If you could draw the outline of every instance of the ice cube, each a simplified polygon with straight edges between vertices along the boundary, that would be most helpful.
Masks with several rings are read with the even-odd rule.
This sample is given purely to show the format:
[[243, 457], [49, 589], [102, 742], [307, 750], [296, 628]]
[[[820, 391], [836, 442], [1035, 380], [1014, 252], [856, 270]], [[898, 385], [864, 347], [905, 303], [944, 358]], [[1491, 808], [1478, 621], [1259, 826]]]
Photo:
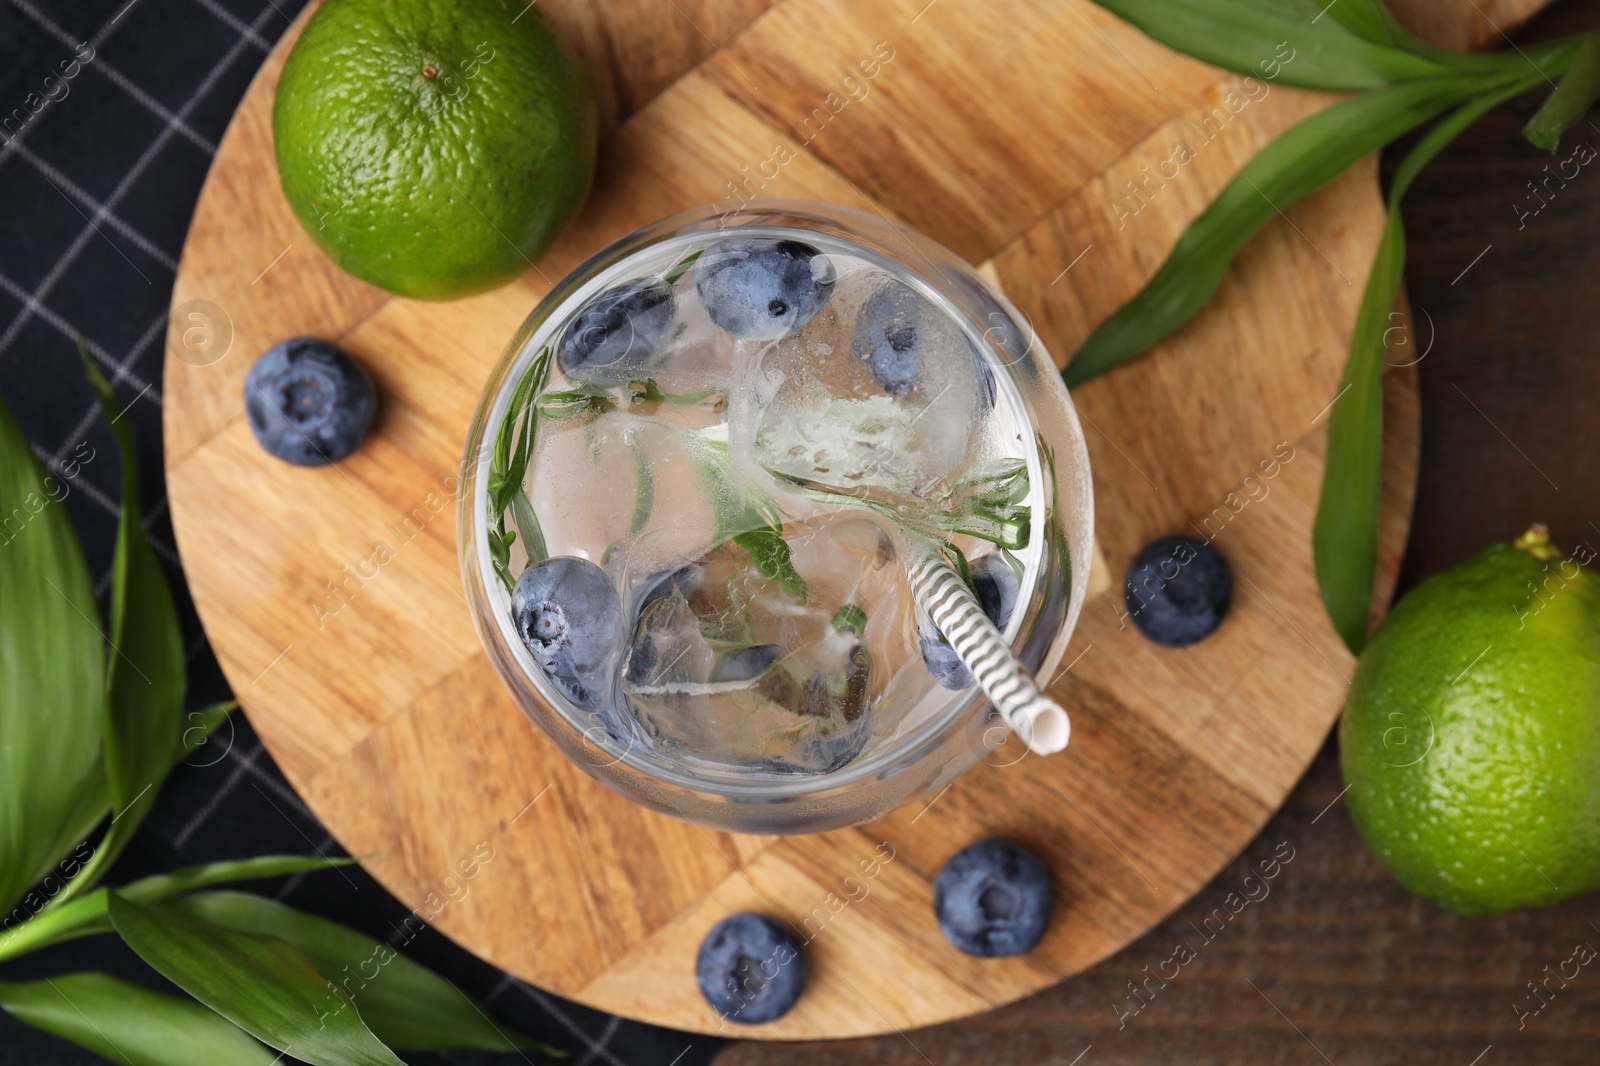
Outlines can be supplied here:
[[802, 603], [781, 582], [765, 577], [747, 550], [728, 541], [693, 564], [644, 582], [621, 681], [628, 709], [655, 746], [724, 765], [780, 772], [826, 773], [854, 757], [870, 739], [870, 705], [882, 684], [860, 631], [871, 626], [870, 611], [859, 607], [846, 614], [849, 624], [835, 624], [842, 602], [853, 597], [876, 607], [893, 553], [882, 530], [869, 520], [849, 514], [837, 521], [838, 530], [800, 531], [792, 540], [796, 562], [814, 581], [813, 594]]
[[681, 530], [703, 531], [700, 550], [709, 545], [714, 522], [714, 505], [700, 469], [691, 433], [654, 417], [635, 414], [625, 409], [609, 408], [556, 418], [540, 418], [534, 465], [545, 474], [528, 482], [530, 501], [542, 524], [551, 554], [572, 554], [598, 561], [618, 550], [637, 572], [649, 564], [656, 571], [681, 564], [686, 556]]
[[857, 495], [924, 497], [958, 477], [966, 462], [969, 443], [987, 406], [971, 343], [955, 323], [908, 286], [880, 271], [867, 271], [849, 278], [828, 308], [804, 328], [768, 346], [729, 410], [734, 437], [747, 436], [756, 463], [779, 478]]

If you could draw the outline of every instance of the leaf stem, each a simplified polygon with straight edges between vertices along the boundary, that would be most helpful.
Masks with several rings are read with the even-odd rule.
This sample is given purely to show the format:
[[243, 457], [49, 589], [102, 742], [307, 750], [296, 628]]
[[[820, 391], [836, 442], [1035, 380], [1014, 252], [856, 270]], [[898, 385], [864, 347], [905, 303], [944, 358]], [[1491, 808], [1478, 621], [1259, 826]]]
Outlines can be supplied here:
[[1524, 135], [1534, 145], [1556, 153], [1562, 133], [1586, 113], [1600, 95], [1600, 39], [1587, 35], [1582, 40], [1577, 52], [1559, 83], [1525, 127]]
[[0, 937], [0, 962], [8, 961], [52, 944], [99, 932], [109, 931], [109, 923], [106, 919], [106, 890], [99, 889], [87, 896], [59, 905], [45, 908], [16, 928]]

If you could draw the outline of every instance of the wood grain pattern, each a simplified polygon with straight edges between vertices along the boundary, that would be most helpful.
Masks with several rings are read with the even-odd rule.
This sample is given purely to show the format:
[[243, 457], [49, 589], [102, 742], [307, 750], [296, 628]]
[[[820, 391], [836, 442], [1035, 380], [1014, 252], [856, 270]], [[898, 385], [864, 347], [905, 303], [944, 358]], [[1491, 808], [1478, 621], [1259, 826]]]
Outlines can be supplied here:
[[[445, 305], [394, 299], [339, 274], [297, 227], [273, 180], [269, 104], [287, 42], [267, 62], [224, 140], [185, 247], [173, 303], [209, 300], [233, 320], [233, 349], [201, 366], [172, 338], [165, 386], [168, 481], [179, 547], [217, 656], [266, 745], [331, 830], [384, 884], [449, 936], [528, 980], [606, 1010], [697, 1031], [723, 1028], [692, 989], [691, 958], [703, 931], [730, 909], [754, 907], [814, 930], [812, 986], [794, 1013], [752, 1035], [794, 1038], [867, 1034], [944, 1021], [1021, 997], [1116, 952], [1197, 890], [1251, 838], [1304, 770], [1336, 714], [1351, 663], [1318, 606], [1308, 539], [1321, 472], [1322, 426], [1382, 217], [1370, 164], [1291, 208], [1245, 251], [1209, 309], [1153, 355], [1079, 390], [1096, 478], [1100, 544], [1113, 575], [1150, 536], [1197, 527], [1218, 541], [1240, 578], [1233, 617], [1211, 641], [1176, 653], [1138, 639], [1110, 593], [1089, 604], [1056, 691], [1074, 711], [1075, 743], [1066, 758], [1015, 761], [1005, 748], [946, 792], [855, 830], [784, 840], [713, 833], [637, 809], [562, 761], [513, 707], [478, 647], [458, 584], [453, 527], [454, 474], [477, 392], [507, 337], [553, 280], [607, 241], [664, 214], [731, 195], [807, 197], [859, 205], [916, 226], [994, 270], [1059, 358], [1149, 275], [1186, 223], [1262, 142], [1331, 98], [1274, 87], [1245, 99], [1239, 79], [1174, 56], [1092, 6], [1071, 0], [777, 1], [750, 22], [751, 4], [718, 8], [728, 38], [606, 137], [600, 178], [586, 213], [535, 271], [497, 292]], [[238, 402], [251, 357], [285, 335], [310, 332], [337, 339], [373, 372], [384, 402], [374, 439], [335, 469], [293, 470], [259, 452]], [[1061, 911], [1042, 947], [1023, 960], [979, 961], [957, 954], [938, 936], [928, 904], [932, 874], [964, 842], [990, 832], [1022, 839], [1049, 861], [1061, 891]], [[1410, 506], [1418, 441], [1414, 371], [1389, 376], [1379, 599], [1392, 587]], [[548, 5], [577, 35], [601, 33], [616, 54], [649, 49], [660, 24], [574, 3]], [[1172, 155], [1174, 138], [1187, 140], [1194, 160], [1131, 201], [1126, 188]], [[840, 908], [841, 887], [886, 848], [867, 897]], [[503, 856], [463, 887], [456, 871], [479, 846]], [[617, 91], [618, 102], [646, 96], [658, 73]], [[781, 148], [794, 157], [768, 178], [758, 165]], [[680, 36], [665, 48], [680, 66], [697, 58]]]

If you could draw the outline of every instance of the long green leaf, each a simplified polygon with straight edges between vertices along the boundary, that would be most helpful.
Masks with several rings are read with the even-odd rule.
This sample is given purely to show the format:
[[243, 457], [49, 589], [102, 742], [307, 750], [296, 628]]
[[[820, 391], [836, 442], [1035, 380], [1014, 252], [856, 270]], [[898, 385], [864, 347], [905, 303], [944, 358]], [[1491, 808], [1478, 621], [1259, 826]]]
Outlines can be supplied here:
[[161, 993], [100, 973], [78, 973], [25, 983], [0, 983], [0, 1006], [20, 1021], [70, 1041], [114, 1063], [137, 1066], [270, 1066], [280, 1058], [221, 1016], [192, 1001]]
[[1460, 69], [1485, 69], [1502, 66], [1504, 57], [1490, 57], [1466, 55], [1435, 47], [1421, 40], [1404, 28], [1380, 0], [1335, 0], [1324, 8], [1327, 16], [1337, 20], [1353, 33], [1381, 45], [1397, 48], [1434, 61], [1442, 66]]
[[109, 811], [108, 787], [106, 783], [102, 763], [97, 755], [92, 771], [86, 776], [70, 813], [49, 852], [50, 857], [46, 865], [37, 871], [31, 882], [47, 886], [51, 877], [68, 878], [80, 875], [82, 853], [89, 848], [89, 835]]
[[242, 893], [218, 892], [193, 895], [174, 904], [177, 908], [228, 929], [278, 938], [303, 950], [320, 973], [337, 983], [352, 1000], [363, 1022], [389, 1046], [411, 1050], [480, 1049], [494, 1051], [530, 1050], [558, 1056], [564, 1052], [503, 1028], [491, 1019], [486, 1008], [440, 977], [386, 945], [336, 923], [298, 911], [267, 899]]
[[[191, 867], [134, 881], [115, 890], [124, 897], [140, 903], [149, 903], [215, 885], [283, 876], [352, 864], [357, 860], [298, 856], [262, 856], [244, 860], [221, 862]], [[0, 963], [51, 944], [112, 930], [107, 908], [108, 890], [100, 889], [44, 911], [17, 927], [0, 934]]]
[[[66, 888], [57, 901], [65, 903], [93, 887], [121, 854], [148, 813], [182, 743], [183, 722], [180, 716], [186, 685], [182, 637], [170, 591], [145, 534], [138, 509], [137, 458], [129, 426], [111, 388], [80, 342], [79, 348], [88, 379], [120, 450], [122, 463], [122, 497], [113, 565], [110, 616], [110, 652], [107, 659], [102, 758], [105, 791], [114, 817], [85, 870]], [[100, 797], [92, 796], [76, 812], [86, 818]]]
[[11, 911], [29, 887], [71, 847], [63, 838], [97, 765], [105, 688], [103, 664], [105, 644], [92, 585], [77, 538], [58, 496], [65, 495], [57, 479], [47, 475], [8, 409], [0, 402], [0, 915]]
[[1367, 40], [1386, 46], [1405, 47], [1404, 43], [1408, 35], [1402, 32], [1380, 0], [1333, 0], [1323, 9], [1323, 17], [1331, 17], [1350, 31]]
[[47, 946], [81, 937], [109, 931], [110, 926], [105, 910], [105, 890], [101, 889], [38, 913], [21, 924], [0, 933], [0, 962], [8, 961]]
[[1327, 613], [1344, 643], [1355, 654], [1365, 643], [1376, 557], [1376, 535], [1382, 471], [1382, 379], [1385, 339], [1405, 260], [1405, 237], [1399, 203], [1419, 172], [1433, 157], [1482, 114], [1534, 84], [1528, 81], [1468, 103], [1437, 124], [1406, 155], [1396, 173], [1388, 198], [1389, 213], [1354, 326], [1348, 360], [1330, 413], [1326, 465], [1313, 532], [1313, 549], [1316, 573]]
[[[111, 590], [110, 638], [113, 649], [108, 661], [109, 695], [105, 733], [105, 769], [119, 823], [143, 817], [133, 806], [146, 811], [172, 764], [172, 753], [181, 742], [183, 727], [181, 710], [186, 684], [182, 638], [172, 596], [142, 527], [138, 504], [137, 459], [129, 426], [108, 382], [84, 354], [88, 377], [122, 454], [122, 497]], [[130, 825], [121, 834], [132, 834]]]
[[[237, 701], [229, 700], [206, 705], [184, 715], [183, 728], [171, 762], [175, 765], [208, 744], [210, 739], [238, 707]], [[211, 765], [209, 761], [202, 765]], [[219, 754], [215, 759], [223, 757]]]
[[[103, 765], [97, 758], [95, 769], [87, 776], [76, 803], [53, 849], [48, 864], [38, 871], [32, 881], [36, 884], [59, 866], [58, 857], [85, 846], [92, 831], [111, 811], [109, 787]], [[238, 706], [236, 701], [223, 701], [188, 712], [184, 717], [184, 728], [170, 762], [175, 765], [200, 749]], [[102, 860], [89, 868], [83, 885], [74, 889], [68, 899], [88, 889], [107, 866]]]
[[281, 940], [230, 930], [201, 919], [171, 903], [139, 904], [113, 891], [108, 900], [109, 915], [117, 932], [146, 962], [193, 997], [265, 1043], [315, 1066], [403, 1066], [400, 1059], [377, 1039], [350, 1006], [350, 1001], [318, 973], [303, 951]]
[[[1323, 5], [1311, 0], [1095, 0], [1104, 7], [1170, 48], [1227, 70], [1296, 87], [1331, 91], [1379, 88], [1444, 73], [1446, 65], [1354, 31], [1345, 19], [1322, 16]], [[1353, 12], [1347, 18], [1360, 24], [1371, 19], [1367, 12]]]
[[1600, 95], [1600, 41], [1592, 36], [1583, 38], [1577, 56], [1558, 85], [1524, 128], [1524, 135], [1532, 143], [1553, 153], [1557, 150], [1561, 134], [1586, 113]]
[[[1334, 0], [1325, 7], [1326, 16], [1337, 20], [1353, 33], [1378, 44], [1399, 49], [1430, 60], [1443, 67], [1460, 70], [1499, 70], [1514, 64], [1519, 57], [1507, 55], [1468, 55], [1436, 47], [1418, 38], [1405, 29], [1380, 0]], [[1545, 54], [1546, 46], [1534, 46], [1541, 56]]]
[[1214, 292], [1238, 251], [1264, 224], [1295, 201], [1337, 177], [1360, 158], [1464, 99], [1499, 86], [1485, 86], [1483, 79], [1451, 75], [1350, 97], [1296, 124], [1256, 155], [1184, 232], [1159, 270], [1137, 295], [1105, 321], [1086, 340], [1062, 373], [1067, 385], [1075, 386], [1140, 354], [1191, 318]]

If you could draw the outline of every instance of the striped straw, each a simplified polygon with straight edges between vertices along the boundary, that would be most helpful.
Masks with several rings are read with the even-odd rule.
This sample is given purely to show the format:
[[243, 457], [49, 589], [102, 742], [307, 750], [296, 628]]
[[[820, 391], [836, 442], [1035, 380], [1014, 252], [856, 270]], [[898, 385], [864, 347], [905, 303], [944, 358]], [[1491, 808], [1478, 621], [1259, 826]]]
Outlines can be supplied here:
[[1066, 747], [1070, 734], [1070, 721], [1064, 708], [1041, 691], [1034, 677], [1017, 658], [995, 625], [987, 617], [970, 589], [931, 541], [909, 534], [907, 576], [917, 603], [924, 609], [1010, 727], [1038, 755], [1052, 754]]

